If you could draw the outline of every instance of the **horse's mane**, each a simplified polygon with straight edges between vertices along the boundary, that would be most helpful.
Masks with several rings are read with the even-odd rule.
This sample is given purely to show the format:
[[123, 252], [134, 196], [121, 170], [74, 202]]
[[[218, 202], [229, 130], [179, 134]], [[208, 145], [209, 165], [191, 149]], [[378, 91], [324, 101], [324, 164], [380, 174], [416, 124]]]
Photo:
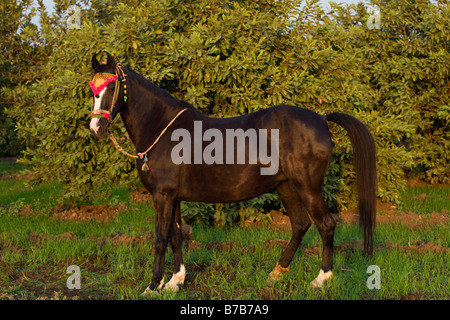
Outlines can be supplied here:
[[134, 79], [138, 81], [138, 82], [143, 88], [148, 89], [148, 91], [156, 93], [156, 94], [159, 98], [163, 98], [166, 102], [170, 104], [176, 103], [180, 100], [173, 96], [165, 90], [161, 88], [137, 72], [132, 69], [128, 67], [125, 73], [128, 75], [132, 75]]
[[201, 113], [196, 107], [186, 101], [182, 100], [180, 100], [179, 103], [182, 108], [188, 108], [190, 110], [194, 110], [199, 113]]
[[143, 88], [148, 90], [149, 92], [153, 92], [160, 99], [164, 102], [169, 105], [176, 106], [183, 108], [187, 108], [193, 112], [203, 115], [197, 108], [191, 104], [183, 100], [177, 98], [165, 90], [161, 88], [140, 74], [129, 67], [127, 67], [125, 73], [131, 75]]

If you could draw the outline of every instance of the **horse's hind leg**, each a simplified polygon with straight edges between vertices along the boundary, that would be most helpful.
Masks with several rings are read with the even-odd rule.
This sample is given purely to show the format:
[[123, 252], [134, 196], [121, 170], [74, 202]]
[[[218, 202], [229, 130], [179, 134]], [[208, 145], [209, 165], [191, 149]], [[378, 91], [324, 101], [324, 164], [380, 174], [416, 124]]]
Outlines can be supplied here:
[[292, 228], [292, 237], [288, 245], [282, 254], [276, 266], [269, 275], [269, 280], [280, 280], [282, 277], [282, 272], [287, 272], [293, 257], [306, 232], [310, 226], [311, 222], [305, 209], [302, 204], [298, 193], [294, 188], [290, 181], [288, 181], [278, 186], [277, 190], [284, 206], [290, 219]]
[[165, 286], [165, 290], [178, 291], [179, 285], [183, 285], [184, 283], [186, 272], [182, 256], [182, 243], [181, 220], [180, 203], [178, 200], [175, 205], [175, 209], [174, 218], [172, 225], [172, 232], [170, 242], [171, 246], [174, 256], [174, 272], [171, 279]]
[[333, 252], [334, 231], [336, 224], [333, 218], [329, 212], [324, 202], [321, 191], [321, 188], [315, 189], [307, 187], [309, 189], [300, 193], [303, 202], [315, 224], [317, 227], [322, 239], [323, 244], [322, 261], [322, 266], [319, 274], [316, 279], [311, 282], [311, 286], [316, 287], [322, 287], [323, 282], [331, 278], [332, 276]]

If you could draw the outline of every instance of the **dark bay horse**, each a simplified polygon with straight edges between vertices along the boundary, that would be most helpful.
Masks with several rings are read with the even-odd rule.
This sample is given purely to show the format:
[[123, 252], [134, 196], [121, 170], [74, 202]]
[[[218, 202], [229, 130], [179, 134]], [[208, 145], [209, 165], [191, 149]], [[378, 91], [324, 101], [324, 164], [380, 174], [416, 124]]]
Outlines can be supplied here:
[[[153, 292], [163, 288], [177, 290], [179, 285], [184, 283], [185, 271], [182, 255], [182, 247], [180, 201], [221, 202], [236, 202], [249, 199], [276, 188], [292, 224], [292, 238], [268, 278], [276, 280], [289, 270], [290, 263], [304, 235], [313, 221], [317, 227], [323, 242], [323, 258], [320, 273], [310, 284], [321, 288], [323, 281], [332, 278], [332, 262], [335, 222], [325, 206], [321, 191], [332, 153], [332, 143], [327, 121], [336, 122], [348, 132], [353, 149], [359, 206], [360, 222], [364, 235], [364, 252], [371, 255], [373, 246], [373, 230], [375, 226], [376, 177], [375, 143], [369, 131], [357, 118], [336, 112], [323, 116], [300, 107], [280, 105], [242, 116], [222, 119], [208, 117], [192, 106], [175, 98], [134, 71], [117, 64], [112, 56], [107, 53], [107, 59], [99, 64], [95, 54], [92, 58], [94, 77], [90, 84], [94, 94], [94, 104], [90, 129], [96, 139], [108, 137], [108, 126], [115, 116], [120, 113], [128, 133], [138, 153], [136, 163], [142, 183], [152, 195], [155, 212], [156, 227], [155, 260], [152, 280], [145, 293]], [[174, 273], [169, 282], [164, 285], [165, 252], [169, 242], [174, 254]], [[254, 155], [251, 150], [271, 145], [272, 164], [268, 160], [268, 151]], [[240, 133], [242, 140], [236, 154], [229, 154], [228, 146], [238, 140]], [[276, 169], [264, 174], [262, 169], [271, 166]], [[229, 143], [230, 133], [235, 134]]]

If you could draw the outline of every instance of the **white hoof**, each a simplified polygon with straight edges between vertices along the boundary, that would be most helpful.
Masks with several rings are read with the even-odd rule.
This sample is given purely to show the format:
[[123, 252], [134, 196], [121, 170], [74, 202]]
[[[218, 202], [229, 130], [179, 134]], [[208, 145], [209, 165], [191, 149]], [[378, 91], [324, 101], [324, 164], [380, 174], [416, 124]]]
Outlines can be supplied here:
[[145, 290], [141, 295], [141, 296], [145, 297], [149, 297], [160, 294], [159, 293], [159, 289], [160, 291], [163, 286], [164, 286], [164, 277], [163, 277], [158, 286], [156, 290], [151, 290], [148, 286]]
[[327, 272], [325, 273], [321, 268], [319, 275], [310, 283], [311, 287], [316, 288], [322, 288], [323, 284], [323, 282], [331, 279], [332, 277], [332, 271], [330, 270]]
[[179, 285], [183, 285], [184, 283], [185, 278], [186, 274], [185, 266], [183, 265], [180, 266], [180, 271], [176, 273], [175, 272], [169, 282], [165, 285], [164, 290], [167, 291], [177, 292], [179, 289]]

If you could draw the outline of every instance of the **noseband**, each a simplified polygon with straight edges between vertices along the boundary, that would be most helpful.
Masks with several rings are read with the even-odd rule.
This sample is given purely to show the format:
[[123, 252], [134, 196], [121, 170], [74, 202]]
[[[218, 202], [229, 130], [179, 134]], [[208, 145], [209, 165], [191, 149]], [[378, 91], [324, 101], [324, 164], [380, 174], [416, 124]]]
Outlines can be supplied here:
[[115, 86], [112, 103], [109, 109], [99, 109], [95, 110], [92, 106], [91, 112], [92, 118], [104, 118], [111, 122], [111, 115], [117, 101], [120, 89], [120, 83], [124, 81], [124, 102], [128, 101], [127, 100], [126, 89], [125, 79], [126, 81], [126, 75], [123, 71], [120, 63], [116, 63], [115, 74], [107, 73], [99, 73], [95, 74], [93, 80], [89, 82], [89, 85], [92, 90], [95, 97], [99, 99], [99, 95], [110, 82], [115, 82]]

